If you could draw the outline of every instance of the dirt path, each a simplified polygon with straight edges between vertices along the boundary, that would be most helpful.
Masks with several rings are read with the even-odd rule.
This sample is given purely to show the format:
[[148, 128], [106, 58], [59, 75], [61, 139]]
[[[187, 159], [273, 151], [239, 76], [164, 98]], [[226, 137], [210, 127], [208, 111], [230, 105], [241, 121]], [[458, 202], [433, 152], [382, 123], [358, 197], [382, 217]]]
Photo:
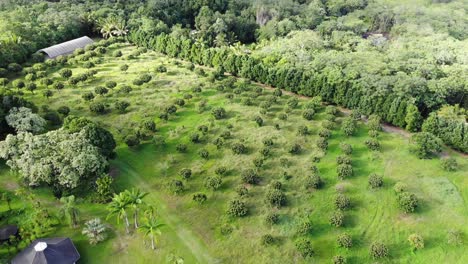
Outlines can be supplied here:
[[168, 212], [164, 202], [161, 202], [160, 199], [149, 186], [139, 173], [134, 170], [128, 163], [120, 163], [121, 172], [125, 173], [133, 179], [133, 183], [141, 189], [141, 190], [150, 193], [147, 197], [148, 203], [157, 204], [158, 206], [159, 214], [165, 224], [171, 227], [178, 237], [191, 252], [195, 257], [199, 263], [217, 263], [211, 256], [205, 244], [187, 227], [183, 221], [174, 214]]

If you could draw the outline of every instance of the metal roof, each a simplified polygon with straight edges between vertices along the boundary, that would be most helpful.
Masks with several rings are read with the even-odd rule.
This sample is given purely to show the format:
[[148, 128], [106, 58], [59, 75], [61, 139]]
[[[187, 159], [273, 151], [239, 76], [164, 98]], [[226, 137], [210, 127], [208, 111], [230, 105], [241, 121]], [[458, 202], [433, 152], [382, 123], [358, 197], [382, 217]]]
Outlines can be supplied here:
[[11, 262], [13, 264], [72, 264], [76, 263], [80, 259], [80, 255], [73, 244], [70, 238], [42, 238], [36, 240], [32, 243], [15, 257]]
[[84, 48], [86, 45], [91, 44], [94, 42], [90, 37], [85, 36], [83, 37], [82, 37], [65, 42], [46, 48], [40, 50], [37, 52], [43, 52], [47, 54], [49, 58], [54, 58], [58, 56], [73, 53], [73, 51], [79, 48]]

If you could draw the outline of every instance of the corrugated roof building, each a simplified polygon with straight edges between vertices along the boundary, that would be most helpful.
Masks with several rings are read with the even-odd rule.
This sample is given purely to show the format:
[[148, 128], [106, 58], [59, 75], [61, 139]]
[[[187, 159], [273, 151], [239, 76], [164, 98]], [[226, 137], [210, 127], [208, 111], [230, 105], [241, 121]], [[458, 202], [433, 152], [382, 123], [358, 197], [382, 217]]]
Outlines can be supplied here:
[[88, 45], [94, 43], [94, 41], [90, 38], [86, 36], [82, 37], [65, 42], [46, 48], [42, 49], [38, 51], [46, 54], [48, 58], [54, 58], [61, 55], [65, 55], [73, 53], [73, 51], [79, 48], [83, 48]]

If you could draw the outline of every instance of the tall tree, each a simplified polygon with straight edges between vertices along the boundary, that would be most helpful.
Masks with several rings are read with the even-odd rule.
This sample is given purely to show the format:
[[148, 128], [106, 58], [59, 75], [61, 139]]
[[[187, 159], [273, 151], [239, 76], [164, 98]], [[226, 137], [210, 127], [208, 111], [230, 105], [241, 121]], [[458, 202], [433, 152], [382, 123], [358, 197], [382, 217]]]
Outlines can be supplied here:
[[140, 207], [144, 204], [143, 199], [148, 193], [142, 192], [138, 189], [133, 188], [132, 190], [126, 190], [125, 193], [129, 201], [129, 203], [133, 210], [134, 221], [135, 229], [139, 228], [138, 227], [138, 214]]
[[125, 223], [125, 226], [127, 234], [129, 233], [129, 222], [128, 217], [127, 210], [130, 204], [130, 199], [129, 201], [128, 197], [125, 192], [122, 192], [118, 194], [115, 194], [112, 200], [109, 204], [107, 208], [109, 212], [109, 214], [107, 218], [109, 218], [113, 216], [117, 216], [117, 222], [120, 223], [119, 219], [124, 219]]
[[76, 200], [74, 195], [70, 195], [70, 196], [61, 198], [60, 201], [63, 204], [60, 210], [60, 214], [64, 217], [67, 218], [70, 224], [74, 229], [78, 226], [78, 221], [79, 211], [77, 207]]
[[154, 251], [155, 248], [156, 236], [158, 236], [162, 234], [161, 229], [164, 225], [164, 224], [158, 222], [152, 213], [146, 220], [145, 223], [139, 229], [143, 231], [145, 235], [149, 237], [151, 241], [151, 246]]

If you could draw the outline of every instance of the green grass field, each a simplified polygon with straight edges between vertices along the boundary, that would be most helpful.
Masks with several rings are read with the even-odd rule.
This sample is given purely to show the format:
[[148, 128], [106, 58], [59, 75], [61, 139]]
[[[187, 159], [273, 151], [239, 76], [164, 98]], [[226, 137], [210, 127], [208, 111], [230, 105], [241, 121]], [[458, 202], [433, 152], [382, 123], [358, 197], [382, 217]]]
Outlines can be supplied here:
[[[95, 79], [75, 88], [67, 87], [47, 99], [42, 96], [42, 86], [33, 94], [25, 91], [25, 98], [34, 102], [37, 106], [52, 109], [65, 105], [70, 107], [73, 115], [84, 116], [99, 122], [113, 133], [119, 143], [116, 160], [111, 161], [118, 191], [135, 186], [151, 194], [146, 199], [147, 204], [155, 207], [159, 219], [166, 224], [155, 251], [151, 250], [143, 235], [134, 231], [126, 236], [122, 223], [118, 226], [114, 218], [107, 220], [113, 227], [108, 240], [96, 246], [89, 245], [79, 229], [70, 229], [64, 222], [53, 235], [71, 236], [82, 255], [81, 263], [163, 263], [170, 254], [183, 257], [186, 263], [331, 263], [332, 256], [340, 254], [347, 257], [349, 263], [372, 263], [369, 253], [369, 245], [376, 240], [388, 244], [390, 256], [381, 263], [468, 263], [467, 246], [448, 245], [446, 237], [449, 229], [457, 229], [467, 234], [468, 162], [466, 157], [446, 148], [445, 153], [456, 158], [460, 168], [454, 172], [446, 172], [441, 167], [439, 158], [421, 160], [409, 151], [409, 139], [398, 134], [381, 132], [379, 138], [383, 149], [379, 152], [369, 151], [364, 142], [368, 138], [366, 125], [360, 121], [356, 135], [347, 138], [340, 130], [340, 124], [345, 115], [340, 112], [329, 140], [329, 146], [317, 166], [325, 183], [323, 189], [313, 190], [304, 187], [305, 178], [311, 174], [312, 157], [322, 155], [315, 145], [324, 115], [322, 108], [310, 122], [301, 117], [303, 104], [308, 100], [302, 97], [298, 106], [289, 112], [287, 120], [281, 120], [276, 116], [284, 111], [289, 95], [284, 95], [264, 114], [260, 114], [260, 105], [273, 91], [265, 89], [257, 98], [251, 97], [256, 84], [249, 84], [249, 90], [235, 95], [233, 99], [226, 98], [227, 91], [217, 91], [213, 84], [186, 68], [187, 63], [174, 60], [152, 52], [145, 53], [132, 60], [111, 57], [109, 51], [103, 58], [103, 62], [94, 68], [99, 71]], [[240, 174], [243, 169], [253, 167], [252, 161], [263, 146], [262, 139], [271, 138], [274, 142], [272, 152], [259, 172], [262, 181], [256, 186], [247, 186], [250, 194], [244, 199], [249, 209], [248, 216], [235, 219], [227, 216], [226, 212], [229, 201], [237, 196], [235, 189], [241, 183]], [[96, 95], [95, 101], [104, 102], [110, 111], [102, 116], [89, 112], [89, 103], [80, 98], [82, 94], [110, 80], [131, 85], [133, 89], [129, 95], [119, 92], [118, 86], [103, 96]], [[143, 121], [149, 119], [155, 120], [158, 130], [156, 134], [166, 138], [166, 145], [155, 144], [149, 140], [134, 148], [128, 148], [121, 140]], [[393, 185], [400, 181], [406, 183], [409, 190], [418, 196], [422, 204], [414, 214], [404, 214], [398, 209]], [[296, 233], [297, 225], [305, 219], [309, 219], [312, 224], [311, 238], [315, 249], [315, 257], [304, 260], [296, 251], [294, 241], [301, 236]], [[338, 180], [336, 174], [336, 157], [341, 154], [339, 145], [342, 141], [353, 145], [352, 162], [354, 175], [346, 180]], [[328, 221], [338, 189], [351, 198], [351, 208], [345, 211], [345, 225], [339, 228], [331, 227]], [[274, 180], [281, 181], [288, 200], [287, 205], [276, 210], [265, 204], [264, 196], [269, 184]], [[178, 172], [183, 168], [191, 168], [194, 176], [185, 182], [185, 192], [177, 196], [170, 193], [165, 186], [172, 179], [180, 179]], [[157, 117], [163, 108], [186, 93], [194, 95], [166, 122]], [[81, 205], [81, 223], [93, 217], [106, 218], [105, 206], [84, 201]], [[226, 166], [228, 171], [219, 190], [211, 191], [204, 187], [205, 178], [215, 175], [214, 170], [220, 166]], [[16, 176], [3, 164], [0, 168], [0, 188], [14, 190], [18, 186]], [[406, 238], [413, 233], [419, 233], [425, 238], [425, 248], [415, 253], [411, 252]], [[49, 208], [58, 208], [59, 204], [48, 189], [41, 188], [34, 191]], [[336, 237], [345, 231], [353, 237], [354, 246], [347, 250], [337, 248]], [[384, 176], [384, 186], [374, 191], [368, 187], [368, 175], [374, 172]], [[191, 143], [189, 137], [200, 125], [208, 126], [208, 132], [199, 143]], [[265, 213], [277, 210], [281, 217], [279, 224], [271, 226], [264, 224]], [[131, 83], [138, 75], [146, 72], [153, 75], [152, 82], [136, 87]], [[225, 130], [230, 130], [232, 135], [220, 150], [212, 142]], [[131, 104], [126, 113], [120, 114], [112, 108], [116, 100], [127, 100]], [[213, 119], [210, 108], [221, 106], [226, 109], [228, 117], [221, 120]], [[247, 154], [234, 155], [229, 146], [236, 142], [243, 142], [248, 148]], [[192, 201], [192, 193], [203, 192], [209, 197], [202, 206]], [[298, 155], [288, 154], [287, 147], [295, 143], [301, 144], [303, 151]], [[266, 233], [276, 238], [272, 246], [261, 245], [260, 240]], [[211, 157], [207, 160], [201, 159], [197, 153], [200, 148], [208, 149]], [[57, 67], [48, 69], [49, 76], [56, 80], [61, 79]], [[307, 125], [311, 134], [303, 136], [297, 134], [298, 127]], [[136, 47], [118, 44], [124, 55], [131, 53]], [[178, 153], [175, 146], [184, 142], [189, 146], [186, 153]], [[79, 63], [67, 67], [73, 70], [74, 75], [85, 71]], [[252, 120], [257, 114], [262, 116], [265, 124], [260, 127]], [[156, 73], [154, 68], [163, 64], [169, 70], [165, 73]], [[130, 67], [127, 73], [122, 73], [118, 68], [126, 62]], [[252, 98], [253, 106], [247, 106], [241, 102], [243, 98]], [[199, 112], [198, 105], [203, 100], [207, 100], [205, 109]], [[25, 205], [18, 198], [13, 204], [14, 209]], [[221, 227], [233, 229], [230, 234], [222, 234]], [[288, 158], [288, 166], [281, 165], [280, 158]], [[202, 93], [191, 92], [193, 87], [202, 87]], [[283, 171], [292, 176], [286, 180]]]

